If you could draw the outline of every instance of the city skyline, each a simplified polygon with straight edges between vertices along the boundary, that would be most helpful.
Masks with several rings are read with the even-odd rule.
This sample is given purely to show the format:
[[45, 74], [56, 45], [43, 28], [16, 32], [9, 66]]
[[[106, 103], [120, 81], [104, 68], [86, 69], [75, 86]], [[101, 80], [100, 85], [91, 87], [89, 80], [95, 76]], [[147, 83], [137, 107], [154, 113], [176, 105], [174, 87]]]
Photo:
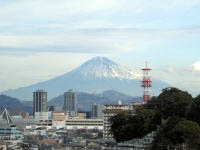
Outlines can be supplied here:
[[0, 80], [1, 85], [0, 90], [2, 92], [8, 89], [14, 89], [50, 79], [57, 76], [70, 71], [89, 59], [96, 56], [102, 56], [107, 57], [137, 73], [142, 74], [141, 68], [145, 66], [145, 61], [149, 61], [149, 66], [153, 69], [151, 73], [152, 77], [159, 79], [179, 88], [198, 92], [200, 89], [199, 83], [200, 65], [200, 57], [197, 52], [200, 47], [198, 40], [200, 34], [200, 27], [199, 15], [200, 2], [197, 0], [186, 1], [188, 0], [162, 1], [154, 0], [150, 3], [145, 0], [139, 0], [135, 1], [127, 0], [112, 0], [108, 1], [102, 0], [96, 0], [91, 2], [90, 0], [83, 1], [79, 0], [75, 1], [67, 1], [62, 0], [58, 3], [53, 1], [39, 0], [32, 2], [23, 0], [16, 2], [9, 0], [0, 2], [0, 65], [1, 69]]

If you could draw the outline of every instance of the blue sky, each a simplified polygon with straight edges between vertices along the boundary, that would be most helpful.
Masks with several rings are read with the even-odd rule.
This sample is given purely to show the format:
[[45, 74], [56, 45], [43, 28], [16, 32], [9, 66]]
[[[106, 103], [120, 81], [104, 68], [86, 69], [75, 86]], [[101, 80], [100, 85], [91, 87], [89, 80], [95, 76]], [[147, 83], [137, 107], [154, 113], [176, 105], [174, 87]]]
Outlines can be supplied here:
[[157, 0], [62, 0], [57, 1], [53, 0], [15, 0], [0, 0], [0, 67], [2, 68], [0, 74], [0, 91], [24, 86], [49, 79], [71, 70], [87, 60], [95, 56], [105, 56], [122, 65], [136, 72], [141, 73], [140, 69], [148, 59], [149, 64], [153, 69], [152, 76], [167, 82], [177, 87], [191, 90], [196, 92], [200, 91], [200, 51], [199, 53], [200, 45], [200, 0], [167, 0], [163, 1]]

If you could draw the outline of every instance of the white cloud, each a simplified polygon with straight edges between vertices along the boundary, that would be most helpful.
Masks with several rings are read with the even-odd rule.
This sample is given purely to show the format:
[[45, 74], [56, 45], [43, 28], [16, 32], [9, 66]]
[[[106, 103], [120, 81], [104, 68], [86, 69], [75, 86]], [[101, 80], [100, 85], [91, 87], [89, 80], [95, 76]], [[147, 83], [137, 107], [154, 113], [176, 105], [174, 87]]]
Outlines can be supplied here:
[[[39, 20], [42, 18], [48, 17], [55, 18], [59, 19], [61, 17], [65, 17], [74, 15], [78, 15], [90, 13], [93, 13], [97, 11], [101, 11], [112, 8], [114, 5], [118, 3], [116, 0], [111, 0], [107, 1], [103, 0], [74, 0], [61, 0], [57, 1], [53, 0], [33, 0], [35, 1], [27, 0], [20, 0], [22, 1], [15, 2], [11, 2], [6, 5], [3, 6], [0, 11], [1, 13], [1, 17], [3, 17], [3, 15], [10, 16], [14, 15], [13, 18], [24, 19], [28, 19], [28, 17], [35, 19], [37, 18]], [[16, 17], [16, 13], [18, 14]]]
[[[164, 1], [154, 0], [147, 2], [147, 0], [138, 0], [134, 1], [130, 0], [61, 0], [57, 1], [53, 0], [36, 0], [32, 1], [28, 0], [13, 1], [9, 0], [6, 2], [0, 0], [0, 16], [1, 24], [8, 27], [0, 28], [0, 52], [11, 51], [9, 52], [24, 51], [33, 51], [37, 52], [54, 51], [59, 51], [89, 53], [119, 51], [123, 52], [132, 51], [141, 51], [153, 49], [161, 49], [163, 44], [170, 49], [173, 44], [174, 39], [186, 38], [183, 40], [187, 40], [187, 36], [196, 33], [182, 32], [178, 30], [174, 31], [166, 29], [158, 30], [167, 24], [170, 27], [177, 23], [175, 18], [185, 18], [178, 16], [186, 13], [190, 15], [193, 8], [198, 9], [200, 2], [197, 0], [192, 0], [189, 2], [186, 0], [168, 0]], [[145, 28], [155, 28], [154, 31], [145, 30]], [[184, 22], [192, 22], [193, 20], [187, 21]], [[87, 30], [84, 33], [83, 29]]]
[[[68, 30], [62, 33], [41, 34], [25, 35], [0, 35], [0, 53], [7, 52], [21, 52], [25, 51], [34, 52], [62, 52], [99, 53], [109, 53], [114, 51], [117, 52], [124, 52], [147, 51], [163, 51], [163, 48], [172, 51], [176, 49], [179, 51], [182, 49], [200, 44], [195, 40], [199, 35], [199, 29], [193, 29], [197, 32], [191, 32], [191, 30], [147, 30], [137, 29], [105, 28], [101, 28], [97, 29], [90, 29]], [[188, 41], [192, 41], [191, 45]], [[188, 42], [182, 42], [186, 40]]]
[[[63, 52], [86, 53], [107, 53], [120, 52], [153, 51], [161, 51], [168, 50], [173, 52], [176, 48], [178, 52], [179, 51], [190, 46], [191, 45], [188, 41], [192, 40], [191, 36], [199, 36], [199, 32], [197, 29], [195, 33], [186, 30], [182, 31], [176, 30], [148, 30], [130, 29], [126, 29], [103, 28], [99, 29], [88, 29], [67, 31], [63, 33], [52, 34], [42, 35], [18, 35], [13, 36], [4, 34], [0, 36], [0, 55], [21, 53], [19, 54], [28, 53], [51, 52]], [[193, 46], [198, 43], [194, 40], [192, 41], [196, 43], [192, 43]], [[174, 47], [178, 45], [178, 48]], [[188, 42], [183, 42], [183, 40], [186, 41]]]
[[199, 72], [200, 74], [200, 61], [194, 63], [188, 67], [188, 70], [195, 72]]
[[[59, 24], [64, 24], [69, 29], [76, 27], [94, 27], [94, 26], [99, 27], [98, 23], [102, 24], [101, 26], [113, 25], [114, 26], [124, 26], [131, 25], [134, 27], [144, 27], [148, 28], [150, 24], [151, 27], [164, 26], [171, 23], [173, 24], [178, 22], [174, 21], [174, 17], [183, 19], [187, 18], [187, 15], [196, 10], [200, 7], [200, 3], [199, 0], [173, 0], [175, 1], [167, 0], [163, 1], [157, 0], [153, 0], [150, 2], [147, 0], [81, 0], [61, 0], [57, 1], [53, 0], [33, 0], [35, 1], [27, 0], [14, 1], [6, 0], [9, 2], [0, 1], [0, 17], [1, 21], [11, 23], [13, 24], [12, 28], [16, 28], [28, 26], [34, 27], [34, 26], [41, 26], [42, 24], [51, 26], [53, 24], [59, 28]], [[191, 17], [195, 18], [199, 16], [197, 12], [196, 15]], [[165, 22], [167, 18], [171, 18], [169, 22]], [[179, 16], [186, 14], [185, 17]], [[155, 26], [155, 25], [159, 21], [161, 22]], [[191, 24], [193, 23], [190, 19]]]
[[11, 24], [8, 22], [1, 22], [0, 20], [0, 27], [9, 26]]
[[[195, 59], [196, 53], [200, 46], [198, 41], [200, 33], [199, 23], [200, 0], [167, 0], [163, 1], [157, 0], [61, 0], [20, 0], [16, 1], [10, 0], [0, 0], [0, 67], [6, 69], [0, 72], [0, 84], [2, 89], [13, 88], [50, 78], [57, 74], [62, 73], [64, 66], [59, 64], [64, 64], [73, 65], [67, 63], [71, 62], [78, 64], [77, 60], [81, 60], [81, 56], [85, 54], [89, 56], [98, 54], [113, 55], [123, 58], [125, 62], [127, 57], [132, 57], [131, 61], [128, 65], [132, 65], [134, 59], [143, 61], [146, 57], [153, 59], [162, 64], [164, 62], [166, 66], [171, 66], [164, 70], [160, 71], [157, 76], [168, 82], [180, 84], [182, 80], [191, 79], [195, 78], [189, 72], [185, 73], [176, 68], [176, 64], [180, 63], [183, 69], [186, 65], [187, 55], [192, 55], [189, 59]], [[49, 52], [55, 53], [57, 58], [50, 68], [47, 62], [54, 60], [53, 54], [49, 54]], [[198, 64], [193, 64], [190, 68], [197, 73], [199, 69]], [[17, 76], [12, 77], [14, 71]], [[75, 62], [71, 57], [77, 58]], [[44, 61], [39, 61], [44, 58]], [[59, 70], [52, 70], [55, 68]]]

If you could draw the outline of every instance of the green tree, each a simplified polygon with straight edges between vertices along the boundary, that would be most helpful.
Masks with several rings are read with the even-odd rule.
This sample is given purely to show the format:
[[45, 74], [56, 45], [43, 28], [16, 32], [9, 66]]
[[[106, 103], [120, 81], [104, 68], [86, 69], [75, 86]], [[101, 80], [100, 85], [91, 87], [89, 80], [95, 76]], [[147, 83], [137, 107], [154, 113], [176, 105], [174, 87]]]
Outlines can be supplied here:
[[192, 146], [197, 149], [200, 149], [200, 119], [199, 115], [200, 109], [200, 96], [198, 96], [193, 100], [192, 96], [188, 93], [180, 90], [176, 88], [165, 88], [162, 92], [158, 97], [153, 97], [148, 103], [144, 105], [138, 110], [134, 116], [130, 114], [121, 114], [111, 117], [111, 133], [113, 133], [114, 137], [117, 141], [117, 142], [130, 140], [136, 138], [141, 138], [152, 131], [156, 132], [153, 143], [152, 149], [154, 150], [167, 149], [167, 145], [172, 146], [170, 147], [176, 146], [183, 143]]
[[184, 144], [186, 144], [193, 148], [195, 148], [199, 149], [200, 147], [200, 128], [198, 124], [198, 123], [188, 120], [181, 119], [176, 117], [171, 117], [166, 124], [162, 127], [161, 128], [154, 138], [153, 147], [152, 145], [152, 150], [160, 150], [160, 146], [163, 146], [163, 149], [167, 149], [167, 147], [168, 145], [173, 146]]
[[160, 103], [160, 99], [159, 101], [158, 97], [154, 96], [155, 97], [152, 97], [150, 101], [148, 101], [145, 105], [144, 103], [143, 108], [150, 109], [158, 110], [157, 109]]
[[[126, 112], [121, 112], [123, 113], [120, 113], [112, 117], [111, 117], [109, 121], [111, 126], [110, 131], [112, 135], [113, 135], [117, 142], [124, 141], [126, 141], [130, 139], [129, 132], [128, 130], [132, 127], [130, 125], [129, 127], [129, 122], [131, 121], [133, 117], [130, 113]], [[124, 134], [125, 133], [127, 134]]]
[[162, 91], [162, 92], [158, 97], [158, 105], [157, 110], [161, 113], [163, 118], [166, 119], [169, 117], [174, 116], [185, 118], [188, 114], [190, 110], [192, 103], [192, 96], [188, 93], [184, 91], [182, 91], [176, 88], [167, 88]]
[[193, 103], [191, 107], [190, 113], [188, 115], [188, 119], [196, 122], [200, 125], [200, 114], [199, 116], [200, 108], [200, 96], [199, 94], [196, 98], [195, 96]]
[[169, 145], [171, 146], [175, 144], [173, 143], [170, 133], [172, 128], [173, 129], [176, 125], [176, 124], [180, 122], [182, 119], [175, 117], [169, 117], [167, 121], [158, 128], [152, 144], [152, 150], [158, 150], [162, 149], [163, 150], [167, 150], [167, 146]]
[[176, 137], [177, 139], [176, 135], [180, 135], [178, 137], [177, 143], [185, 143], [189, 144], [190, 147], [194, 147], [199, 149], [200, 147], [200, 128], [198, 124], [198, 123], [188, 120], [183, 120], [185, 121], [181, 121], [176, 125], [174, 129], [172, 129], [172, 137]]
[[[162, 124], [161, 123], [161, 116], [158, 114], [157, 114], [155, 109], [148, 109], [142, 108], [144, 109], [140, 109], [137, 114], [138, 115], [134, 115], [140, 117], [144, 120], [143, 121], [141, 126], [143, 129], [143, 131], [141, 137], [142, 137], [151, 132], [156, 130], [158, 125]], [[131, 123], [134, 124], [134, 122]]]
[[145, 136], [147, 134], [157, 129], [157, 124], [160, 124], [161, 120], [160, 116], [157, 116], [154, 109], [142, 109], [138, 111], [138, 114], [133, 116], [132, 114], [123, 112], [124, 113], [120, 113], [110, 118], [110, 121], [109, 119], [111, 126], [110, 131], [113, 135], [117, 142], [121, 142], [133, 139], [134, 138], [141, 138]]

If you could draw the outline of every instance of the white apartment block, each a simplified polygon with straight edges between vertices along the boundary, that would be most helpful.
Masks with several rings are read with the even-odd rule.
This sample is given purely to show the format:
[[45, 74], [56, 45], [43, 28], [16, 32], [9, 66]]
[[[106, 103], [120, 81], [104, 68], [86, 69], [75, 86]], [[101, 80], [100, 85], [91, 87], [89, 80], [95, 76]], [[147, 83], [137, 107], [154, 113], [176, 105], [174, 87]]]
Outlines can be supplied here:
[[70, 119], [66, 119], [65, 122], [65, 127], [68, 129], [96, 129], [103, 130], [103, 119], [84, 119], [72, 118], [68, 118]]
[[38, 121], [42, 121], [51, 120], [52, 116], [51, 112], [35, 112], [35, 120]]
[[104, 105], [103, 116], [103, 123], [104, 121], [103, 130], [103, 138], [106, 140], [114, 140], [112, 135], [111, 135], [109, 131], [110, 129], [110, 125], [109, 121], [110, 117], [111, 117], [121, 112], [130, 112], [129, 105], [127, 105], [119, 103], [120, 104], [116, 104]]

